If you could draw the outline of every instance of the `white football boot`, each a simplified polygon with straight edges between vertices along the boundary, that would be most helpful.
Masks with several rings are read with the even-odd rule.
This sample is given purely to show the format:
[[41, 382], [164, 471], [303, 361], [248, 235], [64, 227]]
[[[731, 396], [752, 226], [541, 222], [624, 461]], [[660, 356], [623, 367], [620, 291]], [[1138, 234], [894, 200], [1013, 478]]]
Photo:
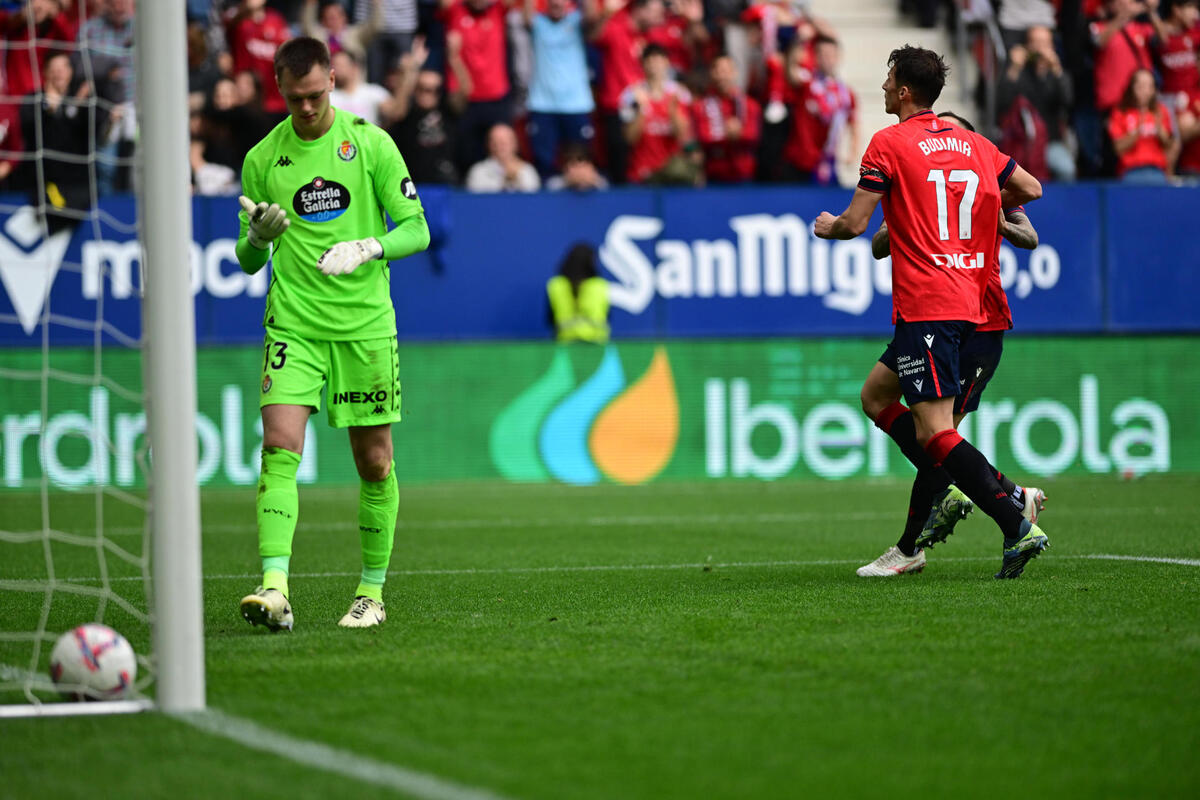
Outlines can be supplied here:
[[349, 610], [338, 622], [339, 626], [349, 628], [364, 628], [378, 625], [387, 619], [383, 603], [364, 596], [356, 596]]
[[1046, 496], [1042, 490], [1035, 487], [1023, 487], [1024, 495], [1024, 506], [1022, 510], [1022, 516], [1031, 523], [1036, 525], [1041, 512], [1044, 508]]
[[893, 546], [872, 562], [857, 569], [856, 573], [861, 577], [889, 577], [906, 573], [919, 573], [926, 565], [926, 558], [923, 550], [918, 549], [915, 555], [911, 557], [904, 555], [897, 546]]
[[294, 618], [290, 604], [282, 592], [276, 589], [265, 589], [259, 586], [253, 594], [248, 595], [241, 600], [240, 609], [242, 616], [252, 625], [263, 625], [272, 631], [293, 630]]

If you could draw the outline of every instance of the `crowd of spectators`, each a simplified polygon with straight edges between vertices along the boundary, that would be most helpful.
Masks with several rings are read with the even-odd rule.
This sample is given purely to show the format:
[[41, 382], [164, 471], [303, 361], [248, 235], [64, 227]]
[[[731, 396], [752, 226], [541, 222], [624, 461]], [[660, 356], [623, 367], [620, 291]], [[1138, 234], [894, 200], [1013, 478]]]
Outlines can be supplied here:
[[996, 18], [1008, 49], [1006, 64], [996, 77], [998, 143], [1039, 178], [1067, 181], [1080, 177], [1116, 177], [1124, 181], [1166, 184], [1175, 176], [1200, 178], [1200, 0], [1003, 0]]
[[[458, 184], [474, 191], [591, 190], [624, 183], [693, 186], [755, 182], [836, 183], [840, 161], [858, 153], [857, 99], [838, 73], [846, 42], [802, 0], [180, 0], [186, 2], [192, 171], [195, 191], [205, 194], [236, 194], [243, 154], [287, 114], [272, 71], [274, 51], [288, 37], [306, 33], [330, 44], [335, 77], [333, 103], [390, 131], [419, 183]], [[995, 82], [996, 118], [990, 121], [1000, 145], [1042, 180], [1114, 176], [1127, 180], [1167, 182], [1173, 175], [1200, 175], [1200, 0], [998, 0], [958, 0], [950, 5], [907, 2], [923, 24], [935, 24], [940, 13], [996, 21], [1007, 49], [1002, 67], [983, 76]], [[87, 204], [92, 194], [128, 190], [136, 136], [132, 58], [134, 0], [0, 0], [0, 191], [45, 185], [48, 203], [69, 209]], [[46, 153], [39, 179], [29, 154], [37, 142]]]

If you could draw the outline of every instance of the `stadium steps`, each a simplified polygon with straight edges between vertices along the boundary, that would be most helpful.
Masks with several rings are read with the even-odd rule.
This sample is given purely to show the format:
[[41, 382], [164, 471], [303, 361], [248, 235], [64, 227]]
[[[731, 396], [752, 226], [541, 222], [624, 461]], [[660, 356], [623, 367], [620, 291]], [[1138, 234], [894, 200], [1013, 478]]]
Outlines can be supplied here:
[[927, 29], [917, 27], [899, 13], [897, 0], [812, 0], [811, 8], [815, 15], [828, 21], [836, 30], [842, 43], [842, 76], [857, 95], [860, 131], [859, 151], [850, 160], [854, 166], [838, 174], [843, 186], [853, 186], [857, 180], [857, 169], [862, 153], [874, 132], [896, 122], [895, 118], [884, 113], [881, 86], [886, 76], [886, 58], [892, 50], [905, 44], [927, 47], [943, 54], [950, 67], [948, 84], [942, 96], [945, 100], [938, 105], [958, 110], [965, 116], [974, 115], [974, 108], [964, 106], [960, 94], [964, 76], [956, 63], [953, 39], [943, 27]]

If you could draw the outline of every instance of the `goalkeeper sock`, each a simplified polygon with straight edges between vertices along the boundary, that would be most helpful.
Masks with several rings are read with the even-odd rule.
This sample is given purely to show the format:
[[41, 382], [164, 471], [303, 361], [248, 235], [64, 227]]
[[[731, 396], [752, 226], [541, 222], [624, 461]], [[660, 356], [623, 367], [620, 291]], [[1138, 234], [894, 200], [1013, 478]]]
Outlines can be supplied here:
[[395, 528], [398, 512], [399, 498], [393, 463], [386, 478], [377, 482], [361, 481], [358, 518], [362, 555], [362, 568], [361, 579], [356, 591], [356, 596], [366, 596], [382, 603], [382, 591], [393, 545]]
[[275, 588], [288, 595], [287, 577], [293, 539], [298, 517], [298, 498], [296, 475], [301, 458], [299, 454], [278, 447], [267, 447], [262, 450], [261, 465], [256, 504], [260, 556], [263, 564], [263, 588]]

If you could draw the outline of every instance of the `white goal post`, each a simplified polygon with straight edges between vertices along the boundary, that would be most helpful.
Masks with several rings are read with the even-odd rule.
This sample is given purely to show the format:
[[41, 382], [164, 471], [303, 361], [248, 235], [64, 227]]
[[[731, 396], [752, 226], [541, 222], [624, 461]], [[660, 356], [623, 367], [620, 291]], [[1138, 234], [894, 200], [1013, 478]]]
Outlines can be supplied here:
[[135, 25], [137, 82], [143, 164], [139, 209], [145, 283], [143, 306], [144, 367], [148, 434], [152, 452], [150, 504], [153, 592], [152, 636], [157, 668], [156, 705], [165, 712], [197, 711], [205, 708], [205, 690], [199, 499], [197, 480], [195, 340], [194, 309], [189, 276], [189, 250], [192, 240], [185, 19], [183, 2], [142, 1], [138, 6]]
[[[0, 662], [0, 690], [22, 690], [29, 703], [0, 706], [0, 719], [128, 713], [154, 709], [173, 714], [205, 710], [202, 583], [197, 466], [194, 306], [189, 269], [192, 238], [185, 13], [183, 0], [140, 0], [134, 20], [133, 51], [138, 126], [136, 184], [142, 296], [141, 339], [105, 324], [102, 299], [97, 301], [97, 320], [75, 319], [51, 312], [50, 290], [70, 233], [55, 234], [62, 249], [40, 244], [2, 277], [16, 313], [3, 315], [4, 324], [41, 325], [42, 369], [0, 365], [0, 380], [41, 385], [40, 428], [26, 431], [38, 437], [44, 460], [53, 384], [87, 385], [144, 408], [147, 499], [109, 484], [106, 470], [61, 487], [43, 466], [40, 479], [41, 530], [32, 530], [29, 519], [0, 520], [0, 543], [13, 548], [40, 547], [45, 560], [45, 575], [18, 572], [22, 565], [0, 574], [0, 590], [42, 600], [35, 630], [0, 630], [0, 644], [30, 644], [29, 667]], [[147, 673], [132, 686], [132, 699], [97, 702], [42, 702], [56, 687], [44, 667], [44, 647], [63, 627], [81, 623], [50, 613], [56, 596], [96, 599], [95, 621], [104, 621], [106, 608], [114, 607], [124, 620], [150, 624], [150, 655], [139, 657]], [[50, 356], [55, 345], [48, 330], [52, 324], [93, 330], [95, 375], [54, 369]], [[141, 348], [141, 388], [100, 373], [103, 333], [112, 335], [119, 348]], [[94, 530], [79, 529], [52, 512], [51, 491], [95, 496]], [[14, 219], [33, 226], [35, 207], [4, 207], [7, 217], [0, 235], [27, 244], [52, 241], [43, 219], [41, 230], [23, 236]], [[100, 239], [96, 164], [112, 156], [99, 155], [93, 131], [89, 159], [92, 181], [90, 210], [65, 209], [88, 226], [92, 239]], [[96, 554], [98, 576], [56, 571], [54, 550], [58, 545]], [[22, 158], [35, 163], [45, 210], [42, 160], [73, 157], [43, 146], [40, 126], [36, 140]], [[104, 499], [142, 512], [143, 525], [123, 527], [105, 521]], [[146, 606], [118, 595], [110, 578], [146, 587]], [[106, 431], [96, 428], [84, 435], [92, 448], [113, 448]], [[10, 620], [36, 610], [37, 599], [8, 606]], [[111, 535], [141, 536], [142, 548], [112, 541]], [[89, 81], [92, 69], [87, 45], [77, 46]], [[119, 563], [123, 576], [112, 577], [107, 561]], [[94, 522], [86, 517], [76, 525], [89, 529]], [[28, 303], [41, 302], [40, 318]], [[22, 458], [10, 446], [5, 458]], [[153, 683], [153, 699], [141, 692]]]

